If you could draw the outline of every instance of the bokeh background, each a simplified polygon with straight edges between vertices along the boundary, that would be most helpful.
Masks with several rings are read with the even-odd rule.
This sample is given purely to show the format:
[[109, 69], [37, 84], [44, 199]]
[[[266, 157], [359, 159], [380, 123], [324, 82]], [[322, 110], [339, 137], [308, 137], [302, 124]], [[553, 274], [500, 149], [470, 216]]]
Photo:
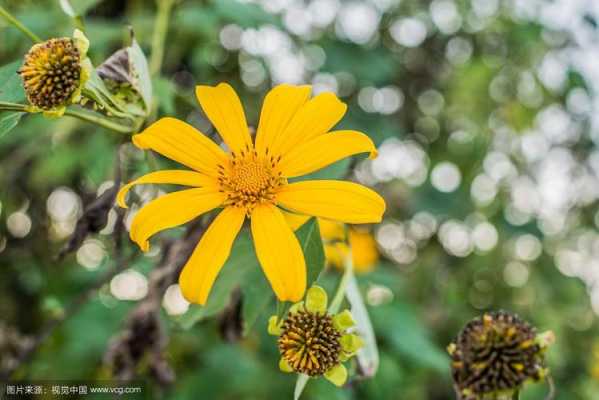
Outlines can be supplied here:
[[[350, 106], [341, 126], [368, 132], [379, 147], [380, 156], [374, 161], [360, 159], [335, 165], [328, 174], [348, 175], [385, 195], [388, 207], [383, 224], [371, 228], [381, 257], [371, 271], [358, 276], [379, 341], [381, 364], [376, 378], [355, 380], [340, 391], [325, 381], [309, 382], [305, 399], [453, 399], [446, 347], [465, 322], [487, 310], [502, 308], [516, 312], [542, 330], [553, 329], [558, 340], [547, 356], [561, 400], [599, 399], [599, 100], [599, 2], [592, 0], [316, 0], [194, 1], [177, 1], [171, 16], [161, 77], [153, 79], [159, 115], [175, 115], [210, 133], [212, 128], [194, 101], [193, 86], [228, 81], [240, 92], [250, 123], [256, 123], [263, 96], [272, 85], [282, 82], [312, 84], [315, 92], [334, 91]], [[75, 253], [59, 260], [57, 256], [87, 204], [113, 184], [116, 145], [127, 155], [125, 173], [130, 177], [149, 171], [147, 160], [118, 134], [67, 117], [53, 121], [30, 115], [0, 141], [0, 369], [14, 367], [20, 346], [26, 346], [54, 319], [69, 315], [17, 370], [15, 377], [26, 379], [109, 379], [106, 357], [110, 342], [122, 332], [127, 315], [148, 292], [148, 275], [161, 256], [158, 247], [145, 257], [125, 240], [126, 267], [88, 299], [80, 296], [115, 265], [113, 232], [120, 221], [114, 209], [101, 233], [89, 236]], [[227, 333], [230, 308], [191, 324], [186, 316], [192, 312], [175, 285], [167, 289], [162, 300], [161, 320], [166, 377], [139, 365], [136, 377], [146, 380], [155, 398], [266, 399], [291, 398], [295, 378], [278, 372], [276, 345], [266, 334], [263, 316], [245, 339]], [[127, 42], [129, 23], [143, 49], [149, 54], [156, 7], [152, 1], [72, 1], [84, 11], [91, 60], [97, 65]], [[69, 36], [74, 26], [56, 1], [7, 1], [2, 4], [42, 38]], [[0, 20], [0, 66], [20, 59], [31, 44], [21, 33]], [[548, 388], [540, 383], [524, 390], [523, 399], [542, 399]], [[183, 228], [165, 233], [166, 238], [181, 236]], [[137, 194], [152, 197], [156, 188], [147, 188]], [[83, 304], [73, 312], [68, 310], [79, 300]]]

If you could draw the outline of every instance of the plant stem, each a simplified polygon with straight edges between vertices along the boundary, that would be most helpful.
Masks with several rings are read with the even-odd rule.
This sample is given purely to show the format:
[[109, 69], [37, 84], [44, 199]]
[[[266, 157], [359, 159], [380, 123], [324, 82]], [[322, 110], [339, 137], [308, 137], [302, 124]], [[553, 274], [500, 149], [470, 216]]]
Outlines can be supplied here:
[[[73, 109], [67, 109], [64, 114], [65, 115], [77, 118], [117, 132], [127, 134], [132, 133], [133, 129], [131, 126], [123, 125], [106, 118], [105, 117], [81, 110]], [[26, 105], [6, 102], [0, 102], [0, 111], [30, 112]]]
[[152, 49], [149, 68], [150, 70], [150, 74], [153, 76], [159, 73], [161, 68], [164, 55], [164, 48], [166, 36], [168, 29], [169, 20], [173, 4], [175, 0], [157, 0], [158, 11], [156, 15], [152, 40]]
[[7, 11], [4, 7], [0, 6], [0, 15], [8, 22], [14, 26], [31, 39], [34, 43], [38, 43], [42, 41], [36, 34], [31, 31], [26, 27], [11, 14]]
[[90, 122], [108, 129], [121, 133], [128, 134], [132, 133], [132, 127], [125, 125], [117, 123], [101, 116], [89, 113], [81, 110], [68, 109], [65, 111], [65, 115], [74, 117], [85, 121]]
[[338, 312], [345, 295], [345, 293], [348, 283], [353, 275], [353, 258], [351, 248], [344, 260], [344, 273], [342, 277], [336, 292], [328, 310], [329, 314], [335, 314]]

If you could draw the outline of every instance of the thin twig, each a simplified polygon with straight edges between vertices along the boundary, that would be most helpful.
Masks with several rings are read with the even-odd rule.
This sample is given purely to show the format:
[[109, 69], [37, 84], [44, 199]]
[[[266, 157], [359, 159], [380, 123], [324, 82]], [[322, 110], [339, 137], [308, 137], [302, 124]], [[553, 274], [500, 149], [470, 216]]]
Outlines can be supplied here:
[[152, 51], [149, 65], [150, 73], [153, 76], [158, 74], [161, 68], [164, 56], [164, 48], [170, 16], [174, 0], [157, 0], [158, 11], [156, 15], [152, 40]]
[[549, 387], [549, 392], [545, 399], [546, 400], [552, 400], [554, 399], [556, 394], [556, 390], [555, 383], [551, 375], [549, 375], [546, 377], [546, 381]]
[[42, 42], [42, 39], [26, 27], [11, 14], [3, 7], [0, 6], [0, 15], [8, 22], [14, 26], [31, 39], [35, 43]]
[[[133, 132], [134, 128], [128, 125], [119, 123], [106, 118], [100, 115], [82, 110], [68, 108], [63, 115], [74, 117], [120, 133], [129, 134]], [[27, 105], [0, 101], [0, 111], [30, 112]]]

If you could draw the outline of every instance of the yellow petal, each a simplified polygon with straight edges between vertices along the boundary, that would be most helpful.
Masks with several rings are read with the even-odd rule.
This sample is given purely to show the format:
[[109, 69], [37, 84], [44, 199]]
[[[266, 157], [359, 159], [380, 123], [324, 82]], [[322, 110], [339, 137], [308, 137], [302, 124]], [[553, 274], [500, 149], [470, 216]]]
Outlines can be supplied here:
[[260, 116], [259, 124], [256, 137], [256, 150], [265, 155], [267, 147], [271, 151], [270, 147], [277, 137], [282, 134], [284, 130], [297, 112], [306, 102], [310, 96], [311, 86], [296, 86], [285, 84], [274, 87], [265, 97]]
[[152, 201], [140, 209], [133, 219], [130, 231], [131, 239], [137, 243], [143, 251], [147, 251], [149, 247], [148, 239], [154, 234], [162, 230], [183, 224], [206, 212], [211, 210], [221, 205], [227, 197], [213, 188], [196, 188], [170, 193], [162, 196]]
[[237, 207], [227, 207], [220, 213], [208, 228], [181, 272], [179, 283], [184, 297], [190, 302], [204, 305], [207, 299], [214, 282], [221, 268], [229, 256], [233, 242], [243, 224], [245, 217], [245, 210]]
[[354, 272], [364, 273], [371, 271], [378, 260], [379, 256], [376, 240], [371, 233], [353, 228], [349, 228], [349, 241], [352, 251]]
[[133, 136], [132, 141], [138, 148], [145, 149], [151, 149], [173, 160], [191, 168], [209, 175], [216, 176], [218, 164], [224, 164], [227, 159], [226, 154], [212, 141], [203, 134], [190, 125], [182, 121], [172, 118], [162, 118], [147, 128], [141, 133]]
[[278, 135], [272, 146], [275, 154], [284, 155], [299, 144], [310, 140], [329, 131], [342, 118], [345, 113], [347, 106], [337, 98], [335, 94], [329, 92], [320, 94], [316, 96], [302, 106], [298, 111], [285, 129], [282, 134]]
[[342, 181], [316, 180], [294, 183], [284, 186], [277, 194], [277, 199], [280, 205], [293, 212], [331, 219], [349, 223], [377, 223], [381, 221], [385, 208], [384, 199], [374, 191], [356, 183]]
[[297, 230], [307, 222], [311, 217], [312, 216], [303, 215], [295, 213], [288, 212], [283, 210], [281, 210], [288, 224], [293, 231]]
[[239, 98], [232, 87], [225, 83], [221, 83], [215, 87], [209, 86], [196, 86], [196, 95], [205, 113], [231, 151], [237, 153], [252, 145], [251, 139], [244, 112]]
[[377, 152], [374, 144], [370, 138], [361, 132], [347, 130], [345, 131], [336, 131], [321, 135], [309, 141], [305, 141], [292, 149], [280, 160], [279, 167], [285, 177], [290, 177], [301, 176], [316, 171], [344, 158], [361, 153], [370, 153], [371, 158], [376, 157]]
[[251, 217], [251, 228], [257, 257], [267, 278], [280, 301], [298, 301], [303, 297], [306, 287], [306, 266], [303, 253], [298, 240], [288, 225], [279, 209], [271, 205], [259, 205], [253, 211]]
[[194, 187], [211, 186], [216, 184], [216, 180], [212, 177], [194, 171], [178, 170], [167, 170], [163, 171], [159, 171], [147, 174], [130, 182], [122, 187], [119, 191], [117, 197], [117, 202], [120, 207], [127, 208], [125, 201], [126, 196], [128, 192], [134, 185], [145, 184], [172, 184], [189, 186]]
[[338, 221], [319, 218], [318, 221], [320, 233], [323, 240], [328, 241], [337, 241], [335, 240], [344, 241], [345, 239], [345, 225]]

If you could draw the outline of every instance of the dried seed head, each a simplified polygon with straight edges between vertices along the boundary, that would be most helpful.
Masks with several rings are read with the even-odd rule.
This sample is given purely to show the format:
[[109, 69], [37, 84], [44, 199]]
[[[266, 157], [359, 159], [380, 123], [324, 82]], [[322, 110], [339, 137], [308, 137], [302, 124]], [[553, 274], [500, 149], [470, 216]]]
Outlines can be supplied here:
[[342, 335], [334, 326], [332, 317], [328, 314], [311, 312], [303, 309], [290, 313], [282, 326], [282, 332], [278, 340], [278, 346], [282, 357], [294, 371], [312, 376], [318, 376], [322, 375], [340, 363], [340, 358], [342, 351], [340, 340]]
[[516, 315], [500, 311], [486, 314], [473, 320], [466, 325], [457, 337], [456, 343], [450, 345], [449, 350], [452, 357], [452, 369], [453, 377], [456, 387], [465, 399], [478, 399], [490, 393], [509, 392], [518, 389], [529, 379], [537, 381], [543, 378], [545, 371], [544, 364], [543, 347], [536, 341], [537, 336], [536, 329]]
[[23, 65], [19, 71], [29, 102], [43, 110], [49, 110], [59, 106], [66, 105], [80, 85], [81, 68], [81, 56], [73, 38], [56, 38], [33, 46], [25, 56]]

